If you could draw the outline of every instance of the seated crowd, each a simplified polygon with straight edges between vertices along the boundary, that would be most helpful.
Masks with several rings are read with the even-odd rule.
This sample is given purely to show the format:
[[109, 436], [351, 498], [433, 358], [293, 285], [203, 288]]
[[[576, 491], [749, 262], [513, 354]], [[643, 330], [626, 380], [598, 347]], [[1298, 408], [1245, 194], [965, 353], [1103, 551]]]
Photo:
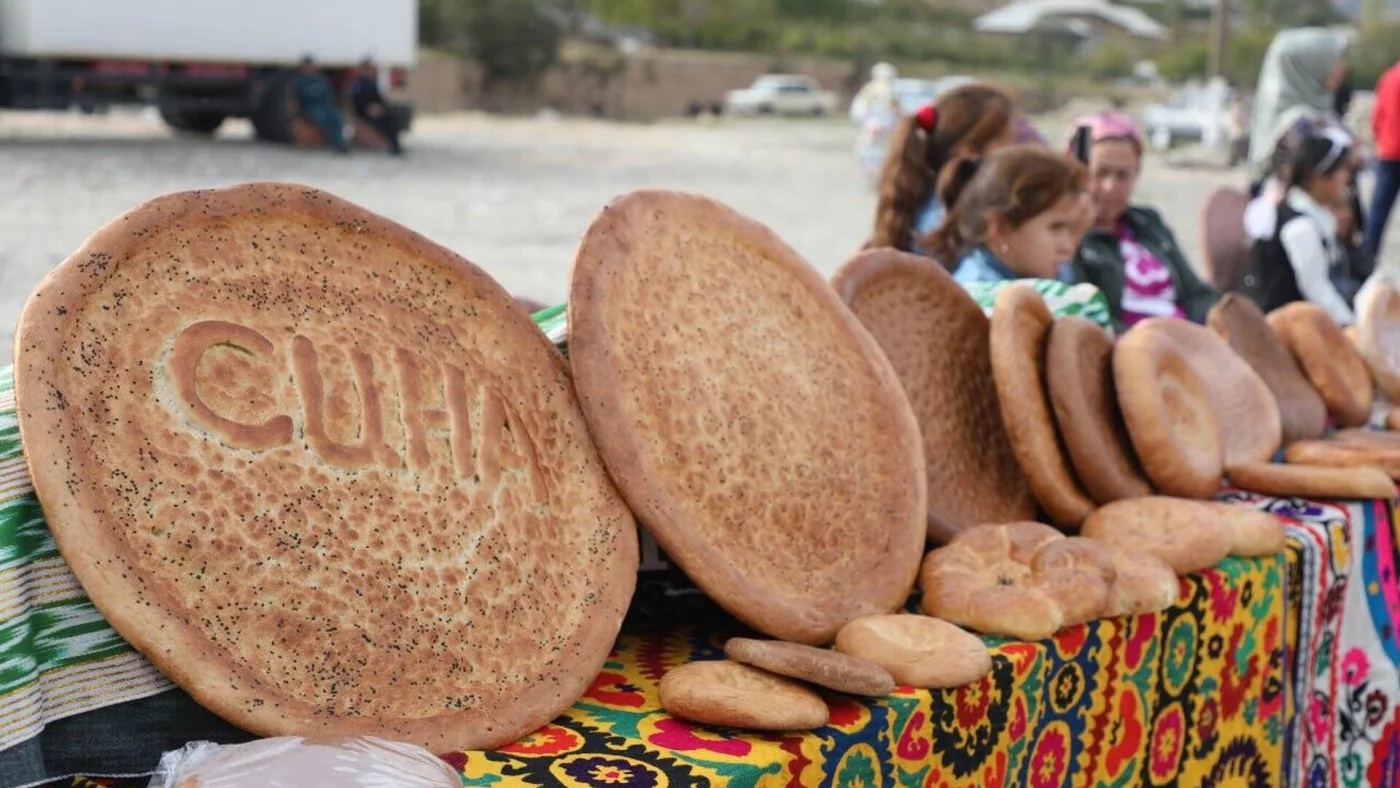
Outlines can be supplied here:
[[988, 84], [970, 84], [949, 91], [895, 127], [880, 175], [878, 207], [869, 246], [894, 248], [932, 257], [966, 287], [1018, 279], [1052, 280], [1097, 288], [1107, 304], [1114, 326], [1122, 330], [1147, 317], [1172, 317], [1202, 323], [1221, 290], [1239, 291], [1268, 311], [1294, 301], [1313, 301], [1343, 327], [1354, 322], [1353, 299], [1373, 270], [1375, 239], [1361, 237], [1365, 226], [1354, 186], [1361, 161], [1354, 138], [1337, 116], [1332, 97], [1344, 72], [1344, 40], [1320, 28], [1280, 35], [1268, 53], [1261, 76], [1251, 172], [1253, 198], [1242, 218], [1251, 251], [1240, 276], [1218, 282], [1203, 281], [1158, 210], [1132, 201], [1144, 154], [1143, 137], [1132, 118], [1114, 111], [1081, 118], [1063, 152], [1042, 142], [1018, 143], [1025, 122], [1006, 93]]

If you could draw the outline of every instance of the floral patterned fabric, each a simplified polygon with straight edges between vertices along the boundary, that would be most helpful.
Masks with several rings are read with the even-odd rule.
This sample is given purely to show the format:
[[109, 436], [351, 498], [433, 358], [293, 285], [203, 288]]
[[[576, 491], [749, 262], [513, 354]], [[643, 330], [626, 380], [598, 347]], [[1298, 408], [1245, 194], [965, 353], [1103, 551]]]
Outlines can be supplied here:
[[1287, 638], [1290, 687], [1288, 785], [1313, 787], [1400, 786], [1400, 636], [1395, 627], [1400, 618], [1400, 591], [1396, 579], [1396, 563], [1400, 556], [1393, 505], [1390, 501], [1324, 502], [1269, 498], [1245, 493], [1232, 493], [1226, 498], [1288, 518], [1290, 534], [1287, 591], [1290, 617]]
[[1215, 569], [1182, 581], [1182, 601], [1163, 614], [1108, 620], [1071, 628], [1045, 643], [994, 642], [994, 668], [985, 680], [959, 689], [933, 692], [901, 688], [888, 698], [864, 701], [829, 695], [831, 724], [812, 733], [757, 734], [692, 725], [668, 716], [658, 707], [657, 682], [669, 670], [690, 660], [719, 659], [725, 632], [688, 628], [624, 636], [586, 696], [554, 723], [499, 751], [446, 754], [469, 787], [518, 785], [621, 788], [677, 786], [1033, 786], [1279, 786], [1284, 727], [1283, 558], [1227, 561]]

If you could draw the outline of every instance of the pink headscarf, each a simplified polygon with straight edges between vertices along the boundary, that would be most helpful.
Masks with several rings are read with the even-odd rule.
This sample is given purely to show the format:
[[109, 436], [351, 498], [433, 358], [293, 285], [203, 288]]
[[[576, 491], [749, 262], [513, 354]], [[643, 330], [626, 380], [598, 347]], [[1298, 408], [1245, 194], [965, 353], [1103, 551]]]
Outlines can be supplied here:
[[1143, 151], [1142, 136], [1137, 124], [1128, 114], [1114, 111], [1106, 111], [1081, 118], [1075, 123], [1074, 132], [1082, 128], [1088, 128], [1091, 142], [1095, 143], [1111, 140], [1123, 140], [1132, 144], [1140, 156]]

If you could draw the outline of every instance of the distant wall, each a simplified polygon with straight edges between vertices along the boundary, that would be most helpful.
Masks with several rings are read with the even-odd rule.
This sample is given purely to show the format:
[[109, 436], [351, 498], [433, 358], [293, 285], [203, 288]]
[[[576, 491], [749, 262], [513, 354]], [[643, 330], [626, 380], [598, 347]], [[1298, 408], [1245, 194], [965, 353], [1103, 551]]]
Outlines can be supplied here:
[[779, 64], [773, 56], [662, 51], [629, 57], [612, 73], [600, 73], [598, 68], [580, 64], [562, 65], [550, 70], [533, 89], [500, 89], [483, 92], [480, 71], [473, 63], [437, 55], [424, 55], [410, 78], [409, 94], [420, 112], [475, 110], [509, 113], [531, 113], [547, 106], [567, 114], [594, 115], [620, 120], [645, 122], [683, 114], [691, 102], [719, 103], [726, 91], [748, 86], [754, 79], [778, 65], [811, 76], [846, 99], [865, 77], [853, 82], [851, 63], [813, 58], [790, 58]]

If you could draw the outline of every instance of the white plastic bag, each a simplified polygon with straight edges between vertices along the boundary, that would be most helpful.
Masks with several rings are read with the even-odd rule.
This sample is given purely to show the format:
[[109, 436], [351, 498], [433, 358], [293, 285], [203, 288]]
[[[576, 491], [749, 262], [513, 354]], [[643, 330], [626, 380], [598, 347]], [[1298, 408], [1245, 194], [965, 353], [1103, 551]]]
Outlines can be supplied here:
[[266, 739], [240, 745], [218, 745], [207, 742], [195, 742], [165, 754], [148, 788], [460, 788], [460, 779], [451, 767], [421, 747], [369, 737], [314, 739], [285, 737]]

